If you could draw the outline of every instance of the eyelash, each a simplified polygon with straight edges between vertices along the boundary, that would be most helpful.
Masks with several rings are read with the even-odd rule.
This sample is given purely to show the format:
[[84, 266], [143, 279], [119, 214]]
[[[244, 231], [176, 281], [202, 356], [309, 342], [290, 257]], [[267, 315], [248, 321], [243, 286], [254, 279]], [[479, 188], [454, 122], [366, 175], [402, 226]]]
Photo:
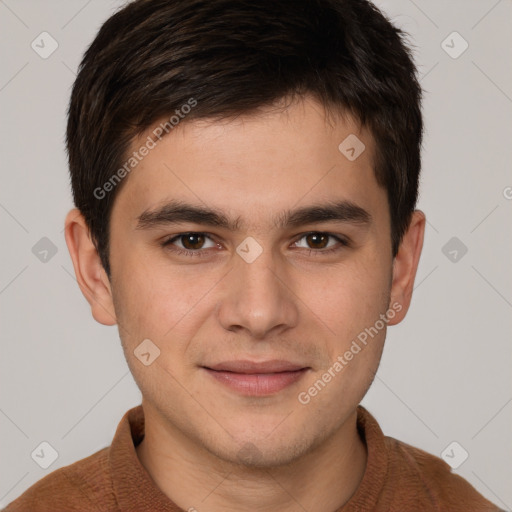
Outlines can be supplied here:
[[[200, 249], [194, 250], [181, 249], [172, 247], [172, 243], [182, 237], [188, 235], [203, 235], [213, 240], [211, 236], [207, 233], [201, 232], [186, 232], [175, 235], [162, 242], [161, 246], [179, 256], [200, 257], [208, 256], [207, 250]], [[296, 242], [304, 238], [309, 235], [314, 234], [326, 235], [327, 236], [335, 239], [340, 245], [329, 249], [306, 249], [308, 256], [321, 254], [325, 255], [328, 254], [332, 254], [350, 246], [350, 243], [346, 240], [336, 235], [326, 232], [312, 231], [302, 235]]]

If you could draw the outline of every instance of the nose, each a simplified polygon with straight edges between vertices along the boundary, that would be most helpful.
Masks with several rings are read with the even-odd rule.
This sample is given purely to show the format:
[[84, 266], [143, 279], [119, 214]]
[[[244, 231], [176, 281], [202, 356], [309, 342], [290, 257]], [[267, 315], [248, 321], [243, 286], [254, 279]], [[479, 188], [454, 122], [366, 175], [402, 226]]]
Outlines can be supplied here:
[[298, 319], [297, 297], [293, 294], [293, 284], [291, 280], [291, 274], [286, 272], [284, 265], [278, 265], [270, 251], [263, 250], [259, 257], [250, 263], [240, 258], [235, 261], [235, 267], [228, 274], [223, 285], [223, 294], [217, 309], [218, 319], [224, 329], [231, 331], [247, 331], [248, 337], [256, 339], [263, 339], [280, 332], [296, 326]]

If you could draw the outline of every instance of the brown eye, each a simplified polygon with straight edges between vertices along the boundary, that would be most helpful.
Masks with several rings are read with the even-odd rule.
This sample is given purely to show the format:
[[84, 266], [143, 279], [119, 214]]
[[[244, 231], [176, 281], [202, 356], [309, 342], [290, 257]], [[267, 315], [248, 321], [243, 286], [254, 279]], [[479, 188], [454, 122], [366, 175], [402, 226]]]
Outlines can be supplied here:
[[308, 244], [311, 248], [318, 249], [322, 249], [327, 246], [330, 235], [322, 233], [312, 233], [305, 236], [306, 240]]
[[189, 233], [182, 235], [180, 235], [181, 241], [184, 248], [190, 250], [196, 250], [201, 249], [204, 243], [206, 237], [200, 233]]
[[305, 234], [295, 243], [295, 247], [303, 249], [311, 256], [316, 255], [321, 256], [335, 253], [344, 249], [350, 247], [350, 242], [343, 237], [324, 232], [311, 232]]
[[197, 232], [189, 232], [187, 233], [182, 233], [174, 236], [169, 239], [163, 241], [161, 244], [167, 251], [172, 251], [175, 255], [198, 256], [211, 256], [211, 252], [207, 249], [212, 249], [217, 245], [212, 238], [212, 237], [205, 233]]

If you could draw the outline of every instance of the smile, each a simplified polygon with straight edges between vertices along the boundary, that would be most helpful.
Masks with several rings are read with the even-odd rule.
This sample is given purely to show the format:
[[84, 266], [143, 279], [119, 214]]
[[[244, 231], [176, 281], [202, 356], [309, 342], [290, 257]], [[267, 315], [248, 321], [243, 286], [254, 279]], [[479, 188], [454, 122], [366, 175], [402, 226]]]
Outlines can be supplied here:
[[202, 367], [206, 372], [218, 382], [238, 393], [248, 396], [263, 396], [277, 393], [297, 382], [301, 379], [310, 368], [294, 364], [284, 361], [270, 361], [259, 363], [247, 361], [230, 361], [215, 365], [211, 367]]

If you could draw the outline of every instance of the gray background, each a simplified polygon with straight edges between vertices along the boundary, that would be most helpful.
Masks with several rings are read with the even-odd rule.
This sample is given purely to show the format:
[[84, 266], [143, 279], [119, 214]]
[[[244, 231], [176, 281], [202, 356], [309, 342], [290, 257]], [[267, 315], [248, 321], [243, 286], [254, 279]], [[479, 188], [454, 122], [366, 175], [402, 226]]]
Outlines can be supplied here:
[[[487, 497], [509, 511], [512, 506], [511, 466], [512, 388], [510, 379], [512, 326], [511, 154], [512, 71], [511, 0], [449, 1], [392, 0], [376, 2], [396, 24], [410, 33], [425, 95], [424, 108], [426, 126], [420, 206], [429, 221], [411, 309], [404, 323], [390, 329], [378, 375], [363, 404], [375, 415], [385, 433], [440, 456], [451, 441], [457, 441], [470, 455], [456, 470]], [[0, 0], [1, 64], [0, 68], [1, 154], [0, 222], [2, 233], [2, 264], [0, 270], [1, 341], [0, 382], [0, 506], [5, 506], [36, 481], [53, 470], [87, 456], [110, 443], [121, 416], [141, 399], [124, 359], [116, 327], [97, 325], [77, 285], [63, 234], [64, 216], [72, 206], [64, 147], [65, 116], [70, 92], [80, 58], [102, 23], [121, 5], [121, 1], [58, 1]], [[30, 456], [43, 440], [52, 444], [59, 456], [47, 470], [40, 468]], [[43, 30], [49, 32], [59, 45], [54, 53], [44, 60], [30, 46]], [[43, 263], [31, 249], [46, 236], [58, 251]], [[458, 36], [446, 38], [456, 30], [470, 46], [457, 59], [445, 52], [458, 53], [463, 47]], [[442, 250], [453, 236], [460, 240]], [[469, 250], [462, 256], [461, 243]]]

